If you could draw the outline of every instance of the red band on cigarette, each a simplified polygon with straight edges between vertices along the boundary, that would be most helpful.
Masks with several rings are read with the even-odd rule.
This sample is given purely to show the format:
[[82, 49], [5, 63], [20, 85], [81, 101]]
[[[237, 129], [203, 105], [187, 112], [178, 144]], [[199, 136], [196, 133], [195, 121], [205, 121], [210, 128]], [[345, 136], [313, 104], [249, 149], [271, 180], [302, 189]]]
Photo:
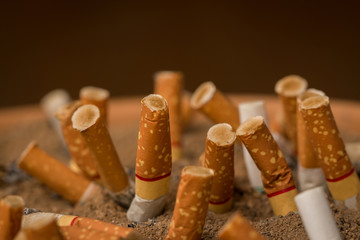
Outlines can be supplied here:
[[290, 187], [277, 192], [272, 193], [267, 195], [268, 197], [269, 198], [285, 193], [294, 189], [296, 189], [296, 187], [294, 186], [292, 186]]
[[338, 178], [334, 179], [330, 179], [326, 178], [326, 181], [331, 182], [336, 182], [344, 179], [348, 177], [354, 172], [354, 167], [350, 172]]
[[70, 224], [70, 226], [74, 226], [72, 225], [74, 224], [76, 219], [80, 217], [76, 216], [77, 217], [73, 218]]
[[165, 178], [170, 176], [171, 174], [171, 172], [170, 172], [167, 174], [159, 177], [153, 178], [149, 179], [151, 178], [144, 178], [136, 174], [135, 175], [137, 178], [143, 181], [150, 182], [157, 181]]
[[170, 145], [177, 147], [181, 147], [182, 143], [181, 145], [181, 142], [175, 141], [170, 143], [172, 144]]
[[210, 201], [208, 202], [214, 205], [219, 205], [223, 204], [227, 202], [232, 198], [230, 197], [225, 200], [220, 202], [216, 202], [208, 200]]

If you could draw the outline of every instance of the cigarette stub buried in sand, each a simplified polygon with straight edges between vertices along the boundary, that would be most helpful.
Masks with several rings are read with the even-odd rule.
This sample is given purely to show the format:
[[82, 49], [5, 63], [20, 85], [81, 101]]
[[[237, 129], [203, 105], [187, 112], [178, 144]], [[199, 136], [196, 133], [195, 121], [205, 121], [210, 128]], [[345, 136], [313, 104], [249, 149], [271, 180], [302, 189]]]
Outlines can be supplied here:
[[97, 186], [93, 184], [83, 176], [80, 175], [73, 172], [62, 163], [46, 153], [38, 147], [36, 143], [31, 142], [22, 154], [18, 162], [18, 166], [23, 170], [56, 192], [64, 198], [74, 203], [83, 202], [97, 192]]
[[309, 236], [310, 240], [339, 240], [341, 239], [339, 231], [337, 228], [335, 220], [329, 205], [328, 201], [325, 196], [325, 193], [322, 187], [315, 187], [317, 188], [310, 189], [300, 193], [295, 197], [295, 201], [298, 208], [303, 223], [308, 236]]
[[360, 195], [359, 197], [360, 187], [359, 180], [345, 149], [345, 146], [341, 138], [331, 110], [328, 97], [324, 96], [317, 96], [315, 97], [311, 97], [305, 100], [300, 104], [301, 112], [305, 122], [311, 142], [319, 160], [327, 182], [328, 187], [334, 199], [345, 204], [347, 207], [360, 209], [359, 207]]
[[234, 143], [236, 139], [235, 133], [230, 125], [226, 123], [220, 123], [222, 124], [217, 124], [210, 128], [207, 135], [205, 150], [205, 158], [203, 162], [203, 166], [212, 169], [215, 175], [214, 176], [209, 203], [209, 210], [218, 213], [223, 213], [230, 210], [232, 208], [232, 204], [234, 184]]
[[220, 230], [218, 236], [220, 240], [241, 240], [245, 239], [258, 240], [265, 240], [265, 238], [252, 227], [245, 217], [244, 217], [239, 213], [235, 213], [225, 224]]
[[55, 115], [60, 122], [64, 138], [73, 161], [75, 162], [77, 167], [80, 169], [81, 173], [85, 175], [88, 179], [96, 181], [100, 178], [99, 174], [96, 169], [94, 159], [89, 149], [86, 144], [84, 139], [79, 131], [73, 128], [71, 118], [73, 114], [81, 105], [80, 101], [76, 101], [59, 108]]
[[261, 172], [265, 192], [266, 192], [275, 215], [285, 215], [291, 211], [296, 211], [297, 209], [294, 200], [295, 195], [297, 194], [297, 190], [295, 186], [291, 170], [287, 164], [281, 151], [264, 122], [264, 118], [260, 116], [256, 116], [247, 120], [240, 125], [236, 132], [236, 134], [242, 141], [258, 167]]
[[294, 153], [296, 154], [297, 150], [297, 118], [296, 114], [297, 108], [297, 97], [306, 90], [308, 84], [305, 79], [297, 75], [290, 75], [281, 79], [276, 83], [275, 88], [275, 92], [279, 95], [282, 107], [284, 117], [283, 122], [287, 136], [291, 141]]
[[[85, 218], [76, 216], [66, 215], [51, 213], [36, 212], [25, 216], [23, 218], [22, 226], [25, 227], [35, 224], [43, 219], [50, 218], [56, 219], [57, 225], [61, 227], [61, 232], [63, 232], [66, 239], [79, 239], [77, 238], [73, 238], [74, 235], [79, 232], [79, 230], [83, 232], [88, 238], [83, 239], [96, 239], [92, 236], [107, 236], [112, 238], [104, 238], [107, 239], [142, 239], [140, 235], [135, 230], [131, 228], [123, 227], [113, 224], [89, 218]], [[86, 235], [85, 231], [81, 229], [93, 230], [94, 232], [88, 231]], [[105, 234], [99, 234], [99, 232], [103, 233]]]
[[[105, 187], [109, 190], [112, 195], [120, 204], [129, 206], [131, 200], [127, 197], [125, 197], [125, 189], [128, 189], [128, 177], [124, 170], [116, 151], [106, 126], [102, 118], [101, 118], [99, 109], [94, 105], [88, 104], [80, 107], [75, 111], [72, 117], [73, 128], [80, 131], [87, 145], [94, 157], [96, 168], [100, 174], [101, 180]], [[115, 196], [118, 194], [122, 195], [124, 196]]]
[[181, 151], [182, 146], [181, 135], [182, 131], [181, 120], [181, 99], [183, 87], [183, 75], [181, 72], [169, 71], [162, 71], [155, 74], [154, 79], [154, 93], [160, 95], [165, 98], [168, 104], [170, 120], [170, 127], [172, 150], [172, 160], [176, 161], [180, 159], [182, 150]]
[[166, 100], [162, 96], [155, 94], [151, 94], [141, 100], [141, 115], [139, 128], [137, 152], [135, 172], [136, 176], [135, 181], [136, 196], [133, 201], [127, 213], [128, 219], [134, 221], [145, 221], [158, 215], [162, 212], [167, 197], [165, 197], [169, 190], [170, 178], [172, 165], [171, 156], [171, 145], [169, 125], [169, 113]]
[[8, 195], [0, 200], [0, 239], [3, 240], [12, 240], [20, 229], [21, 225], [22, 216], [24, 207], [24, 203], [23, 199], [19, 196], [13, 195]]
[[210, 196], [214, 172], [212, 169], [196, 166], [188, 166], [183, 169], [177, 193], [175, 206], [168, 233], [165, 239], [176, 239], [199, 240], [201, 237], [205, 220], [207, 214], [209, 198]]
[[198, 87], [194, 93], [191, 99], [191, 105], [193, 109], [198, 110], [205, 114], [211, 120], [216, 123], [227, 123], [231, 125], [234, 130], [239, 126], [239, 117], [238, 110], [234, 104], [217, 89], [213, 82], [205, 82]]
[[325, 185], [326, 183], [322, 170], [320, 166], [320, 162], [317, 157], [315, 153], [307, 132], [306, 126], [302, 115], [300, 111], [300, 104], [305, 100], [310, 97], [317, 96], [325, 96], [324, 92], [314, 89], [307, 89], [304, 93], [300, 94], [297, 99], [297, 115], [298, 153], [298, 177], [299, 183], [301, 190], [306, 190], [318, 186]]
[[[267, 115], [265, 107], [264, 101], [253, 101], [249, 102], [245, 102], [241, 103], [238, 105], [240, 122], [243, 122], [252, 117], [259, 116], [265, 117], [264, 118], [264, 120], [266, 124], [268, 124]], [[243, 146], [243, 155], [246, 168], [248, 175], [249, 181], [252, 187], [256, 190], [260, 192], [263, 192], [264, 190], [261, 177], [261, 174], [254, 161], [244, 145]]]
[[39, 218], [36, 222], [30, 222], [25, 226], [23, 226], [22, 230], [18, 233], [14, 239], [15, 240], [63, 240], [65, 239], [61, 233], [59, 228], [54, 217], [55, 216], [48, 215], [47, 216], [43, 216], [40, 220]]
[[108, 112], [107, 110], [108, 106], [108, 102], [110, 94], [108, 90], [102, 88], [91, 86], [87, 86], [80, 89], [80, 100], [82, 104], [82, 105], [91, 104], [92, 104], [98, 107], [100, 111], [101, 116], [106, 124], [107, 124], [108, 116]]

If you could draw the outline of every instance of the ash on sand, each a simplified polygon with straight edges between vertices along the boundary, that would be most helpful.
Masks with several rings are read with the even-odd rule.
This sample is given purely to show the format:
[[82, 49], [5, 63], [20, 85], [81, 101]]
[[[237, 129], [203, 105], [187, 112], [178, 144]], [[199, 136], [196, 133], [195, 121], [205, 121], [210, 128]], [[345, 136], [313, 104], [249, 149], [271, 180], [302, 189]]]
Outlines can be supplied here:
[[[20, 126], [5, 130], [0, 136], [0, 197], [10, 194], [15, 194], [23, 197], [27, 208], [34, 208], [42, 211], [76, 215], [93, 218], [116, 224], [135, 228], [148, 239], [165, 239], [174, 206], [178, 183], [182, 168], [187, 165], [198, 165], [198, 159], [204, 149], [207, 129], [212, 126], [208, 123], [190, 127], [184, 134], [184, 147], [185, 155], [181, 161], [173, 165], [170, 195], [162, 215], [143, 223], [130, 222], [126, 218], [126, 210], [115, 203], [105, 192], [80, 205], [74, 206], [68, 201], [61, 199], [58, 195], [36, 180], [16, 168], [15, 162], [30, 141], [36, 140], [41, 148], [58, 159], [66, 163], [69, 157], [61, 142], [46, 122], [38, 122], [32, 124]], [[215, 239], [218, 231], [226, 221], [237, 210], [252, 222], [253, 226], [268, 239], [308, 239], [298, 213], [290, 213], [286, 216], [274, 217], [266, 195], [253, 191], [248, 183], [240, 147], [236, 145], [235, 158], [235, 171], [236, 175], [235, 182], [234, 205], [232, 211], [224, 214], [216, 214], [208, 212], [202, 239]], [[135, 163], [138, 125], [134, 124], [130, 126], [110, 126], [111, 134], [123, 165], [128, 167], [133, 176]], [[360, 211], [355, 211], [342, 207], [335, 207], [330, 197], [329, 200], [339, 229], [344, 239], [360, 239]]]

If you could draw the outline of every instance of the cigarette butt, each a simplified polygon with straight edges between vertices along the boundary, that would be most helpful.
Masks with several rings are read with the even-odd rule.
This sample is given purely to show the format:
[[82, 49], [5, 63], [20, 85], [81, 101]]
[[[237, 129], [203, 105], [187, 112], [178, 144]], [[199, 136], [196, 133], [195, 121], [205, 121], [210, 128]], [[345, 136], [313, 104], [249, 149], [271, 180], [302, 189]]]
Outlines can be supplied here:
[[18, 166], [32, 176], [56, 192], [64, 198], [74, 203], [85, 201], [84, 194], [91, 196], [89, 192], [95, 190], [95, 186], [90, 183], [86, 178], [73, 172], [62, 163], [46, 153], [38, 147], [36, 143], [32, 142], [28, 146], [23, 152], [18, 162]]
[[[338, 201], [344, 201], [347, 205], [346, 200], [354, 197], [359, 196], [360, 188], [359, 180], [345, 149], [345, 146], [341, 138], [330, 107], [329, 98], [325, 96], [315, 96], [305, 100], [300, 104], [301, 112], [305, 122], [310, 140], [319, 160], [327, 182], [328, 187], [334, 199]], [[353, 206], [348, 205], [348, 207], [355, 208], [358, 203]]]
[[299, 159], [298, 176], [299, 184], [301, 189], [304, 190], [318, 186], [324, 185], [326, 182], [321, 169], [319, 160], [317, 158], [307, 132], [306, 126], [304, 120], [300, 111], [300, 103], [310, 97], [317, 96], [325, 96], [324, 92], [314, 89], [308, 89], [297, 97], [297, 128], [298, 140], [297, 144], [298, 148], [298, 161]]
[[76, 165], [87, 178], [91, 180], [99, 180], [99, 174], [96, 169], [94, 159], [82, 136], [80, 132], [73, 128], [71, 118], [73, 114], [81, 105], [80, 101], [76, 101], [59, 108], [55, 115], [60, 122], [64, 138], [73, 161], [77, 164]]
[[261, 240], [265, 240], [265, 239], [258, 231], [254, 229], [245, 217], [244, 217], [239, 213], [235, 213], [225, 224], [220, 230], [218, 235], [220, 240], [240, 240], [244, 239]]
[[139, 130], [135, 174], [135, 188], [136, 196], [133, 200], [131, 205], [127, 213], [127, 219], [134, 221], [145, 221], [149, 218], [155, 217], [161, 213], [166, 202], [164, 197], [169, 191], [171, 170], [172, 166], [171, 154], [172, 150], [170, 133], [169, 118], [169, 113], [166, 100], [162, 96], [155, 94], [151, 94], [141, 99], [141, 114]]
[[206, 167], [205, 162], [205, 152], [204, 152], [200, 155], [199, 160], [199, 165], [203, 167]]
[[239, 117], [238, 110], [234, 104], [222, 93], [220, 92], [212, 82], [205, 82], [199, 86], [193, 94], [191, 100], [191, 105], [193, 109], [201, 111], [204, 114], [214, 122], [217, 123], [227, 123], [231, 125], [234, 130], [239, 126]]
[[303, 223], [307, 234], [310, 240], [326, 240], [331, 239], [336, 240], [340, 240], [341, 238], [340, 234], [338, 229], [333, 215], [327, 200], [325, 196], [325, 193], [322, 187], [315, 187], [317, 188], [310, 189], [300, 193], [295, 197], [295, 201], [298, 208]]
[[71, 101], [70, 95], [63, 89], [56, 89], [48, 93], [41, 99], [40, 104], [42, 110], [45, 114], [50, 123], [50, 124], [55, 131], [63, 142], [64, 143], [63, 135], [62, 134], [61, 127], [54, 114], [59, 108], [67, 104]]
[[283, 114], [284, 118], [284, 122], [283, 122], [285, 126], [286, 134], [291, 141], [294, 153], [298, 152], [297, 151], [297, 118], [296, 114], [297, 108], [296, 103], [297, 105], [297, 97], [306, 90], [308, 84], [305, 79], [297, 75], [290, 75], [281, 79], [276, 83], [275, 88], [275, 92], [279, 95], [282, 107]]
[[79, 107], [72, 116], [73, 128], [80, 131], [87, 145], [94, 157], [96, 168], [98, 171], [103, 184], [111, 193], [118, 193], [123, 191], [128, 185], [128, 176], [127, 176], [117, 154], [109, 133], [101, 117], [99, 109], [94, 105], [89, 104]]
[[22, 228], [22, 229], [17, 235], [14, 239], [15, 240], [64, 240], [64, 238], [60, 231], [58, 225], [57, 227], [56, 219], [54, 216], [48, 215], [49, 216], [45, 216], [37, 221], [27, 224], [27, 226]]
[[92, 104], [98, 107], [100, 111], [101, 116], [106, 124], [108, 123], [108, 112], [107, 110], [108, 106], [108, 102], [110, 94], [108, 90], [102, 88], [91, 86], [87, 86], [80, 89], [80, 100], [82, 104], [82, 105], [91, 104]]
[[[245, 102], [241, 103], [238, 105], [240, 122], [243, 122], [252, 117], [259, 116], [265, 117], [264, 118], [265, 124], [268, 124], [267, 115], [264, 101], [253, 101], [249, 102]], [[254, 161], [251, 157], [246, 148], [243, 144], [242, 146], [243, 150], [243, 156], [250, 184], [254, 189], [260, 192], [263, 192], [264, 190], [261, 177], [261, 174]]]
[[234, 188], [234, 143], [236, 139], [235, 133], [230, 125], [226, 123], [222, 123], [214, 125], [210, 128], [207, 134], [205, 153], [205, 167], [212, 169], [215, 173], [211, 191], [211, 194], [209, 202], [209, 210], [216, 213], [223, 213], [230, 210], [232, 207], [232, 200]]
[[191, 94], [189, 91], [183, 90], [181, 98], [181, 125], [182, 131], [186, 130], [186, 129], [189, 125], [192, 119], [193, 114], [193, 110], [191, 106]]
[[255, 162], [255, 163], [261, 172], [265, 192], [266, 192], [275, 215], [285, 215], [291, 211], [297, 211], [296, 206], [293, 198], [297, 193], [296, 187], [295, 187], [291, 170], [286, 162], [284, 157], [278, 146], [264, 122], [264, 118], [260, 116], [256, 116], [249, 119], [242, 123], [236, 131], [236, 135], [240, 138]]
[[171, 156], [172, 149], [171, 144], [169, 128], [169, 115], [166, 100], [162, 96], [155, 94], [151, 94], [141, 100], [141, 117], [139, 129], [136, 165], [135, 171], [136, 175], [135, 181], [136, 185], [136, 193], [140, 198], [151, 200], [158, 198], [168, 193], [172, 165]]
[[74, 227], [68, 226], [63, 226], [65, 227], [60, 227], [60, 230], [66, 240], [75, 240], [79, 239], [88, 240], [97, 240], [102, 239], [113, 240], [117, 240], [121, 238], [114, 236], [105, 232], [102, 232], [90, 229], [73, 226]]
[[12, 240], [20, 229], [21, 225], [21, 221], [24, 207], [24, 203], [23, 199], [19, 196], [13, 195], [9, 195], [0, 200], [0, 239], [3, 240]]
[[181, 148], [182, 144], [181, 138], [182, 128], [181, 123], [182, 119], [181, 114], [181, 97], [183, 89], [183, 75], [181, 72], [169, 71], [162, 71], [156, 73], [154, 77], [154, 93], [163, 96], [166, 100], [168, 104], [170, 120], [171, 146], [172, 144], [172, 160], [175, 161], [179, 160], [181, 158], [182, 152]]
[[[37, 212], [23, 216], [23, 228], [35, 224], [43, 219], [49, 218], [51, 217], [56, 219], [57, 225], [63, 229], [63, 227], [71, 227], [85, 229], [90, 229], [95, 231], [102, 232], [108, 234], [112, 236], [120, 237], [122, 239], [131, 239], [141, 236], [134, 229], [120, 226], [113, 224], [93, 219], [75, 216], [58, 214], [52, 213]], [[71, 235], [78, 230], [70, 230], [65, 232], [70, 232]]]
[[214, 171], [212, 169], [196, 166], [188, 166], [183, 169], [178, 189], [174, 211], [170, 224], [169, 231], [165, 239], [184, 239], [191, 240], [200, 239], [202, 234], [204, 224], [207, 213], [209, 199], [214, 175]]

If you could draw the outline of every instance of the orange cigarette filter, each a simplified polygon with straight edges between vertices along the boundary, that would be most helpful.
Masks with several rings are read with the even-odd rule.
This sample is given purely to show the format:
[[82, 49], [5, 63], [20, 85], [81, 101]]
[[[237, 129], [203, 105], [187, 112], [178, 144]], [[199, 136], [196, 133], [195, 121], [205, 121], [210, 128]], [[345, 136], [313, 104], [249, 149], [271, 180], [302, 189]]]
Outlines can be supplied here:
[[308, 84], [305, 79], [297, 75], [290, 75], [281, 79], [276, 83], [275, 88], [275, 92], [279, 95], [282, 107], [283, 114], [284, 118], [285, 131], [285, 135], [290, 139], [294, 153], [297, 153], [297, 114], [296, 116], [297, 108], [297, 97], [306, 90]]
[[20, 229], [21, 227], [21, 221], [23, 213], [24, 203], [23, 199], [19, 196], [13, 195], [9, 195], [0, 200], [0, 239], [3, 240], [12, 240]]
[[46, 217], [42, 219], [21, 230], [14, 239], [15, 240], [64, 240], [64, 238], [60, 231], [59, 227], [57, 226], [56, 219], [53, 217]]
[[345, 146], [341, 138], [334, 118], [330, 107], [329, 98], [325, 96], [315, 96], [305, 100], [300, 104], [301, 112], [305, 122], [311, 142], [319, 160], [327, 182], [328, 187], [334, 199], [337, 200], [342, 201], [358, 195], [360, 191], [360, 187], [359, 180], [345, 149]]
[[110, 94], [108, 90], [102, 88], [91, 86], [87, 86], [80, 89], [80, 100], [82, 104], [82, 105], [91, 104], [92, 104], [98, 107], [100, 111], [100, 113], [103, 119], [106, 124], [108, 123], [108, 102]]
[[213, 170], [215, 175], [214, 176], [209, 203], [209, 210], [218, 213], [223, 213], [230, 210], [232, 207], [232, 203], [234, 187], [234, 143], [236, 139], [235, 133], [230, 125], [226, 123], [220, 123], [222, 124], [217, 124], [210, 128], [208, 132], [206, 141], [204, 166]]
[[81, 105], [80, 101], [75, 101], [64, 106], [59, 109], [55, 114], [60, 122], [62, 130], [63, 135], [72, 159], [80, 170], [88, 179], [93, 180], [99, 180], [100, 176], [96, 169], [94, 159], [81, 134], [79, 131], [73, 128], [71, 118], [73, 114]]
[[72, 116], [73, 128], [80, 131], [87, 145], [94, 157], [96, 168], [100, 175], [102, 182], [107, 189], [113, 193], [118, 193], [124, 190], [128, 185], [128, 177], [124, 170], [116, 151], [104, 121], [102, 120], [99, 108], [94, 105], [89, 104], [79, 107]]
[[107, 233], [85, 228], [77, 227], [63, 226], [65, 227], [60, 227], [60, 230], [66, 240], [76, 240], [80, 239], [87, 240], [96, 240], [103, 239], [112, 240], [116, 240], [121, 239], [117, 236], [115, 236]]
[[172, 151], [169, 122], [169, 112], [166, 100], [162, 96], [155, 94], [151, 94], [141, 100], [141, 115], [139, 128], [137, 154], [135, 171], [136, 175], [135, 181], [136, 185], [136, 195], [144, 199], [151, 200], [156, 199], [168, 193], [172, 166], [171, 156]]
[[91, 191], [93, 185], [90, 185], [90, 181], [85, 178], [85, 177], [75, 173], [62, 163], [49, 155], [38, 147], [36, 143], [31, 142], [22, 154], [18, 162], [18, 166], [32, 176], [56, 192], [64, 198], [74, 203], [85, 200], [85, 198], [91, 195], [89, 191]]
[[192, 96], [191, 101], [191, 105], [193, 109], [198, 110], [205, 114], [211, 120], [216, 123], [227, 123], [231, 125], [234, 130], [237, 129], [240, 123], [238, 109], [224, 94], [220, 92], [212, 82], [205, 82], [198, 87]]
[[197, 240], [201, 239], [204, 224], [207, 213], [208, 205], [214, 173], [211, 169], [198, 166], [188, 166], [183, 169], [178, 189], [174, 211], [170, 224], [169, 231], [165, 239], [178, 239]]
[[191, 99], [191, 93], [185, 90], [182, 92], [181, 103], [181, 128], [184, 132], [189, 125], [193, 116], [193, 110], [190, 103]]
[[305, 168], [320, 168], [320, 163], [315, 153], [307, 132], [306, 126], [300, 110], [300, 103], [310, 97], [317, 96], [325, 96], [324, 92], [314, 89], [308, 89], [303, 93], [298, 96], [297, 101], [297, 132], [298, 142], [297, 140], [298, 148], [298, 159], [301, 166]]
[[297, 194], [297, 190], [295, 186], [291, 170], [278, 146], [264, 122], [264, 118], [260, 116], [257, 116], [244, 121], [237, 130], [236, 135], [240, 138], [250, 154], [261, 173], [265, 192], [266, 192], [275, 215], [286, 215], [288, 212], [297, 210], [294, 200], [295, 195]]
[[181, 149], [182, 142], [181, 140], [182, 134], [181, 136], [182, 128], [181, 123], [182, 119], [181, 114], [181, 99], [183, 88], [183, 75], [181, 72], [169, 71], [162, 71], [155, 74], [154, 85], [154, 93], [163, 96], [166, 100], [168, 104], [170, 120], [170, 130], [172, 149], [172, 160], [176, 161], [180, 159], [182, 150]]
[[241, 240], [245, 239], [258, 240], [265, 240], [265, 239], [258, 231], [253, 228], [246, 218], [245, 218], [239, 213], [235, 213], [225, 224], [220, 230], [218, 236], [220, 240]]

